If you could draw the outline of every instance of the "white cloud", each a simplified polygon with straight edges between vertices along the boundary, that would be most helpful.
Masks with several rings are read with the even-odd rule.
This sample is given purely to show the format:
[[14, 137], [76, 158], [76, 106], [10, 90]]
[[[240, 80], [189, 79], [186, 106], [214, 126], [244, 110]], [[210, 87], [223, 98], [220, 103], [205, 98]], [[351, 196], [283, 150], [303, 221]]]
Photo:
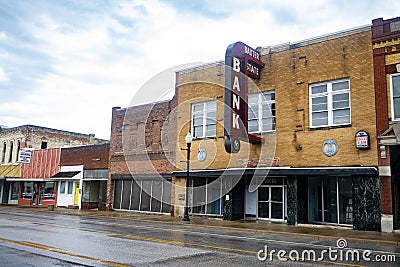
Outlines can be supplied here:
[[[11, 126], [29, 123], [86, 133], [93, 132], [99, 137], [109, 138], [111, 106], [127, 106], [138, 89], [153, 76], [162, 71], [173, 66], [193, 62], [206, 62], [224, 59], [225, 48], [232, 42], [242, 41], [254, 47], [271, 45], [302, 40], [308, 38], [370, 23], [373, 18], [380, 17], [389, 18], [399, 16], [400, 12], [395, 1], [384, 1], [377, 5], [371, 5], [370, 1], [293, 1], [289, 0], [273, 1], [250, 0], [245, 2], [237, 0], [227, 2], [217, 1], [205, 1], [202, 10], [179, 9], [170, 5], [167, 1], [161, 2], [157, 0], [136, 0], [115, 2], [106, 9], [71, 10], [60, 2], [48, 2], [58, 6], [53, 10], [42, 9], [38, 10], [23, 9], [29, 13], [19, 22], [21, 32], [0, 32], [0, 40], [11, 39], [19, 50], [16, 52], [3, 49], [0, 41], [0, 55], [7, 55], [8, 63], [18, 71], [12, 72], [13, 90], [28, 90], [21, 102], [0, 100], [0, 121]], [[36, 82], [19, 84], [21, 78], [16, 74], [26, 75], [27, 72], [32, 74], [28, 78]], [[38, 64], [32, 69], [20, 64], [27, 57]], [[0, 67], [0, 81], [11, 80]]]
[[4, 81], [8, 80], [6, 75], [3, 69], [1, 67], [0, 69], [0, 82], [3, 81]]

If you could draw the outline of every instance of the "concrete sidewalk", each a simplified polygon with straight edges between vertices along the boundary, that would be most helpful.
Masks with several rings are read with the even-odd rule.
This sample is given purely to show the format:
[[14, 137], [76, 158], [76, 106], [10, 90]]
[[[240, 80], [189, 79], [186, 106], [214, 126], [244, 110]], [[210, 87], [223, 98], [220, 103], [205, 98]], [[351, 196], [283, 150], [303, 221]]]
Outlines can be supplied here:
[[371, 231], [364, 231], [354, 230], [348, 227], [321, 225], [314, 225], [310, 224], [293, 226], [289, 226], [284, 223], [273, 223], [262, 221], [224, 221], [219, 218], [214, 218], [198, 216], [190, 216], [190, 222], [182, 222], [182, 218], [172, 217], [167, 215], [147, 214], [134, 212], [114, 211], [81, 210], [75, 209], [55, 208], [54, 211], [50, 211], [46, 208], [38, 208], [19, 206], [7, 206], [7, 208], [20, 208], [33, 209], [38, 211], [50, 213], [67, 214], [79, 216], [116, 218], [130, 220], [159, 222], [166, 223], [186, 225], [193, 225], [210, 228], [223, 228], [228, 230], [249, 232], [254, 233], [261, 233], [271, 235], [281, 235], [290, 236], [315, 240], [330, 240], [335, 241], [340, 238], [344, 238], [349, 242], [389, 246], [400, 247], [400, 232], [386, 233]]

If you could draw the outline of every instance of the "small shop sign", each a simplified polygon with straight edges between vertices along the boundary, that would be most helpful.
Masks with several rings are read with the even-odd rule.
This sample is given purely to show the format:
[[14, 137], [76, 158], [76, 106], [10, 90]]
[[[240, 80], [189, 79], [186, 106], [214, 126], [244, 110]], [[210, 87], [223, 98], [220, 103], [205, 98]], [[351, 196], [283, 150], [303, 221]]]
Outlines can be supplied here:
[[368, 133], [369, 132], [363, 131], [365, 130], [361, 130], [357, 132], [355, 136], [355, 144], [357, 149], [369, 149], [370, 147], [370, 137]]
[[21, 150], [20, 152], [19, 150], [18, 159], [18, 163], [28, 163], [29, 165], [31, 158], [31, 153], [32, 153], [31, 151], [27, 151]]

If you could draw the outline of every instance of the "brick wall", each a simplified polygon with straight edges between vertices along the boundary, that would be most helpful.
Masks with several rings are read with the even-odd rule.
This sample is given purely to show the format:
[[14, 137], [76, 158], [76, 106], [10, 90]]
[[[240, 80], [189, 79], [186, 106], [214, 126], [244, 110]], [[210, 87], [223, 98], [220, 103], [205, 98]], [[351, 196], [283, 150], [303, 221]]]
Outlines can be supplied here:
[[[280, 166], [377, 166], [377, 149], [375, 119], [374, 76], [371, 37], [371, 30], [365, 29], [307, 44], [293, 45], [278, 51], [264, 49], [262, 61], [266, 64], [260, 79], [254, 83], [262, 91], [275, 90], [276, 100], [276, 134], [265, 134], [261, 136], [268, 141], [262, 145], [242, 143], [241, 151], [236, 154], [227, 154], [224, 149], [223, 116], [223, 101], [224, 67], [218, 64], [211, 65], [203, 69], [195, 69], [179, 73], [177, 93], [178, 97], [178, 117], [177, 124], [178, 134], [177, 157], [176, 161], [179, 169], [185, 169], [185, 165], [181, 161], [185, 160], [185, 153], [181, 152], [180, 148], [185, 147], [185, 137], [190, 128], [191, 103], [214, 99], [218, 102], [217, 111], [217, 134], [215, 138], [198, 140], [194, 140], [192, 144], [192, 158], [196, 157], [198, 147], [205, 147], [209, 156], [209, 160], [201, 163], [194, 161], [192, 165], [194, 169], [216, 169], [230, 167], [242, 167], [239, 163], [243, 159], [276, 157], [279, 161]], [[351, 125], [344, 127], [330, 127], [318, 129], [310, 129], [309, 84], [323, 82], [343, 78], [350, 78], [351, 120]], [[365, 130], [370, 134], [371, 142], [371, 150], [359, 150], [355, 148], [355, 133], [360, 130]], [[332, 157], [325, 156], [322, 152], [322, 143], [330, 138], [338, 143], [339, 149], [337, 154]], [[250, 88], [249, 93], [257, 90]]]
[[63, 148], [61, 150], [61, 154], [60, 165], [65, 166], [84, 165], [84, 169], [108, 169], [109, 151], [109, 145], [107, 142], [106, 144], [96, 145], [91, 145], [75, 147]]
[[[390, 81], [390, 75], [397, 72], [396, 64], [400, 64], [400, 17], [386, 20], [380, 18], [372, 20], [372, 36], [374, 67], [374, 72], [376, 111], [376, 125], [378, 135], [381, 135], [392, 126], [393, 121], [392, 114], [391, 100]], [[388, 176], [380, 176], [381, 205], [382, 214], [393, 215], [393, 190], [392, 177]], [[379, 162], [379, 166], [386, 169], [390, 167], [391, 155], [389, 147], [396, 148], [397, 146], [385, 146], [386, 158], [381, 158], [378, 153]], [[393, 133], [388, 134], [394, 139]], [[392, 166], [391, 171], [391, 175], [394, 175]], [[396, 145], [396, 141], [392, 144]], [[386, 173], [383, 175], [390, 175]]]
[[113, 191], [111, 177], [116, 174], [170, 174], [175, 170], [176, 124], [175, 110], [176, 102], [175, 97], [173, 100], [126, 108], [122, 109], [118, 107], [113, 108], [112, 113], [109, 162], [109, 176], [107, 198], [107, 210], [112, 208]]

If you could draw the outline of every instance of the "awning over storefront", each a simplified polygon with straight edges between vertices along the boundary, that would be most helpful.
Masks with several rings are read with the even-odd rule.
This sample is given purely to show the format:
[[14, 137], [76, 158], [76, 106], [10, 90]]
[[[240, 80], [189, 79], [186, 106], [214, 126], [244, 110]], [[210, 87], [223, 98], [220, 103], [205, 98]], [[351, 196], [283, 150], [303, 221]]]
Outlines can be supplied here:
[[[229, 169], [209, 170], [190, 170], [190, 176], [199, 177], [208, 177], [231, 176], [242, 176], [246, 175], [267, 176], [292, 176], [296, 175], [301, 176], [313, 176], [342, 175], [367, 176], [374, 175], [378, 175], [378, 169], [375, 167], [306, 167], [302, 168], [290, 167], [272, 167], [270, 168], [233, 168]], [[186, 171], [176, 171], [171, 174], [176, 177], [186, 177]]]
[[82, 172], [80, 171], [66, 171], [64, 172], [59, 172], [51, 177], [51, 180], [79, 180], [79, 177], [74, 177], [76, 176], [80, 173]]

